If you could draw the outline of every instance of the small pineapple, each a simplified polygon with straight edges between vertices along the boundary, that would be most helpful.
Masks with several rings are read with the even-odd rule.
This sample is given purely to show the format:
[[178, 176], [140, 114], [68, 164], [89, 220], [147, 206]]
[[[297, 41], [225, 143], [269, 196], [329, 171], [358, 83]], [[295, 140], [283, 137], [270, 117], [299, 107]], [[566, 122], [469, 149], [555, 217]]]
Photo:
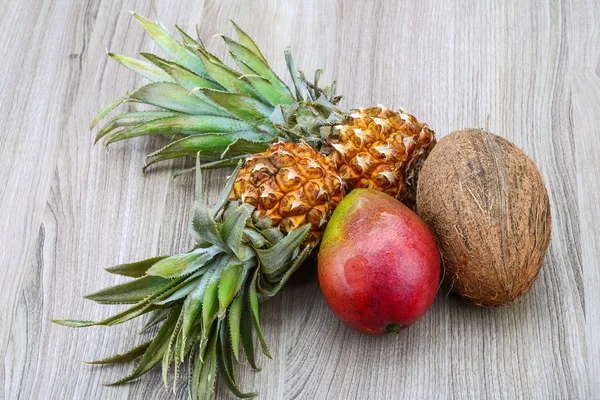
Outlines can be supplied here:
[[230, 198], [239, 199], [254, 206], [261, 218], [270, 218], [273, 225], [279, 227], [285, 234], [308, 223], [312, 226], [306, 240], [310, 246], [316, 246], [321, 238], [326, 224], [333, 210], [345, 195], [343, 184], [330, 160], [305, 143], [296, 144], [281, 142], [271, 146], [266, 152], [250, 156], [246, 161], [235, 182]]
[[410, 202], [419, 165], [435, 144], [435, 133], [403, 110], [394, 112], [382, 106], [346, 112], [337, 107], [341, 97], [336, 95], [336, 82], [329, 87], [319, 87], [321, 71], [317, 70], [311, 83], [302, 72], [297, 72], [289, 48], [284, 52], [293, 85], [292, 90], [273, 72], [254, 41], [234, 23], [239, 42], [222, 35], [239, 72], [228, 66], [207, 50], [200, 40], [194, 39], [181, 30], [182, 43], [176, 40], [160, 22], [156, 24], [138, 15], [133, 14], [155, 41], [175, 61], [167, 61], [153, 54], [141, 53], [147, 61], [133, 59], [126, 56], [110, 54], [114, 59], [149, 79], [150, 83], [112, 103], [100, 112], [93, 121], [92, 127], [119, 105], [126, 102], [140, 103], [158, 107], [156, 111], [124, 113], [113, 118], [99, 130], [95, 140], [104, 138], [106, 144], [146, 135], [166, 135], [177, 140], [147, 156], [145, 168], [155, 163], [175, 158], [194, 155], [200, 150], [203, 155], [203, 168], [216, 168], [235, 165], [237, 161], [267, 150], [271, 144], [281, 141], [296, 143], [303, 141], [329, 157], [338, 168], [347, 190], [357, 187], [371, 187]]

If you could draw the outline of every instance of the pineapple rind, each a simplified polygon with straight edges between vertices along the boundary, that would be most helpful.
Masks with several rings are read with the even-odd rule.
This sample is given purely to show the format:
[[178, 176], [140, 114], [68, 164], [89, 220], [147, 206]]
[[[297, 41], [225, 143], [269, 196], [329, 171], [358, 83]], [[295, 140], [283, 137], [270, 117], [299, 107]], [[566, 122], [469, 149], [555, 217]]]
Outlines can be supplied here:
[[384, 192], [410, 203], [414, 196], [413, 186], [416, 182], [419, 165], [419, 160], [425, 159], [435, 144], [435, 134], [427, 125], [422, 123], [402, 109], [396, 112], [381, 105], [376, 107], [356, 110], [344, 124], [335, 127], [335, 132], [327, 138], [327, 144], [330, 152], [329, 156], [338, 168], [338, 171], [348, 190], [356, 188], [370, 188]]
[[[249, 157], [237, 177], [230, 196], [230, 200], [239, 200], [252, 204], [260, 218], [270, 218], [272, 224], [281, 228], [284, 233], [308, 224], [311, 228], [306, 240], [313, 246], [317, 245], [322, 235], [326, 222], [337, 205], [346, 194], [335, 167], [328, 159], [306, 143], [302, 142], [297, 144], [284, 142], [280, 142], [270, 146], [266, 152]], [[268, 250], [257, 250], [259, 257], [265, 252], [272, 252], [278, 245]], [[292, 251], [298, 246], [291, 246]]]

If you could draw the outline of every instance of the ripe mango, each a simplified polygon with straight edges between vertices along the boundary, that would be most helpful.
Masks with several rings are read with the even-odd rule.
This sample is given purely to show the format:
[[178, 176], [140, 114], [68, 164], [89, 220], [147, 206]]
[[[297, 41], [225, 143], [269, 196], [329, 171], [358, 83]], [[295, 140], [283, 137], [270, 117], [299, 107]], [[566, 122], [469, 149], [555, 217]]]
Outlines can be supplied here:
[[440, 256], [433, 236], [424, 222], [412, 211], [398, 200], [384, 193], [369, 189], [355, 189], [339, 203], [325, 230], [318, 257], [318, 273], [320, 285], [325, 298], [332, 311], [346, 324], [357, 331], [373, 335], [396, 332], [411, 325], [427, 311], [435, 299], [440, 277]]

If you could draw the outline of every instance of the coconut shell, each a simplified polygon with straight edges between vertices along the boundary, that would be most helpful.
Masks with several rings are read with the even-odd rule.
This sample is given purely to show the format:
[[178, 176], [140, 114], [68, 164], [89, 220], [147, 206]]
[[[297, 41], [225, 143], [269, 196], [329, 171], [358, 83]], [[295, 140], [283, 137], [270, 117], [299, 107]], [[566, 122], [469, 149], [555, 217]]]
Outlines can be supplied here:
[[454, 132], [440, 140], [424, 163], [420, 173], [417, 191], [417, 208], [420, 215], [437, 237], [445, 269], [445, 279], [460, 296], [478, 305], [502, 305], [510, 303], [528, 291], [539, 274], [550, 239], [551, 229], [551, 218], [548, 194], [541, 175], [534, 163], [516, 146], [503, 138], [480, 129], [468, 129]]

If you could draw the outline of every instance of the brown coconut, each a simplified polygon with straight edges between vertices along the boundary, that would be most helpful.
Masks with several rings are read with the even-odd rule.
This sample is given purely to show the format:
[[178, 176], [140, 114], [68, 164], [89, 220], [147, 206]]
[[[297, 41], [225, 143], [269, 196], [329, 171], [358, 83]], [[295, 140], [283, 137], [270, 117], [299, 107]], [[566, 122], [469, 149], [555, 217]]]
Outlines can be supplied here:
[[417, 207], [419, 213], [437, 237], [445, 268], [445, 278], [456, 292], [464, 298], [478, 305], [503, 305], [511, 302], [528, 291], [538, 275], [550, 240], [551, 218], [548, 194], [541, 175], [534, 163], [516, 146], [503, 138], [480, 129], [468, 129], [454, 132], [443, 138], [430, 153], [421, 170], [417, 190]]

